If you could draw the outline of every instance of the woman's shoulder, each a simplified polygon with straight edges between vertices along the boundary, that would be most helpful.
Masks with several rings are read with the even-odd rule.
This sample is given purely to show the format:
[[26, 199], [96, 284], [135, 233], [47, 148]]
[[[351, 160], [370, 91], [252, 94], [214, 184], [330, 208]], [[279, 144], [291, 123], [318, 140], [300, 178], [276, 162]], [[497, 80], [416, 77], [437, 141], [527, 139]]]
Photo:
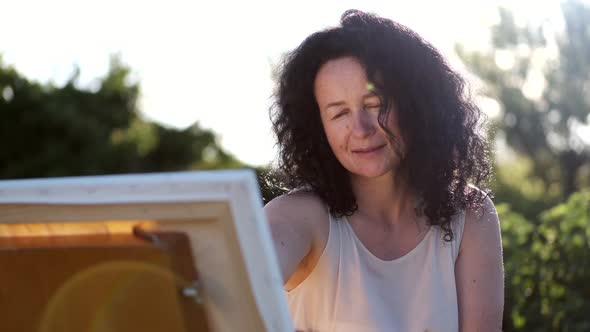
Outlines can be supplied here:
[[471, 187], [479, 196], [475, 203], [465, 209], [464, 213], [463, 238], [461, 245], [461, 251], [466, 247], [477, 247], [487, 243], [494, 243], [498, 242], [500, 236], [500, 224], [495, 206], [489, 194], [475, 187]]
[[[466, 203], [466, 207], [456, 208], [455, 212], [452, 216], [449, 225], [452, 232], [453, 245], [455, 252], [455, 257], [466, 247], [477, 245], [477, 241], [473, 241], [473, 239], [483, 240], [495, 237], [495, 232], [498, 227], [498, 223], [497, 216], [494, 204], [489, 193], [470, 184], [467, 188], [467, 195], [471, 196]], [[447, 230], [439, 228], [442, 236], [447, 239]]]
[[473, 198], [471, 203], [462, 211], [464, 214], [465, 224], [472, 224], [484, 220], [488, 220], [491, 218], [496, 217], [496, 210], [491, 195], [487, 192], [479, 188], [472, 185], [468, 186], [469, 193]]
[[295, 190], [282, 195], [270, 201], [265, 207], [266, 214], [271, 227], [275, 232], [285, 235], [295, 241], [310, 241], [310, 246], [305, 259], [305, 265], [313, 266], [319, 257], [325, 246], [328, 240], [330, 228], [330, 219], [327, 205], [322, 200], [318, 195], [310, 191], [304, 190]]
[[503, 301], [503, 277], [502, 240], [499, 220], [493, 203], [489, 195], [483, 194], [473, 206], [466, 209], [463, 237], [455, 268], [459, 309], [462, 327], [472, 326], [468, 330], [474, 330], [478, 327], [497, 325], [501, 323]]
[[301, 222], [317, 222], [323, 219], [327, 219], [327, 215], [328, 211], [327, 207], [318, 195], [311, 191], [303, 189], [296, 189], [275, 198], [266, 204], [265, 209], [266, 212], [269, 217], [284, 219], [296, 219]]

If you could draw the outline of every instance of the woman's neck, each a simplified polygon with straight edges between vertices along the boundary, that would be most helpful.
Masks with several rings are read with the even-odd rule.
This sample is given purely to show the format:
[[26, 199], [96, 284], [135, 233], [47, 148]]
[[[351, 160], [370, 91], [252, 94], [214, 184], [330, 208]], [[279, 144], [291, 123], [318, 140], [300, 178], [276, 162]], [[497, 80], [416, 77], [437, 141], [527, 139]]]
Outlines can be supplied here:
[[383, 222], [387, 223], [391, 226], [399, 225], [415, 218], [415, 195], [404, 180], [402, 176], [395, 176], [393, 171], [379, 177], [373, 178], [368, 178], [355, 176], [351, 176], [351, 183], [355, 195], [358, 208], [356, 214], [378, 222]]

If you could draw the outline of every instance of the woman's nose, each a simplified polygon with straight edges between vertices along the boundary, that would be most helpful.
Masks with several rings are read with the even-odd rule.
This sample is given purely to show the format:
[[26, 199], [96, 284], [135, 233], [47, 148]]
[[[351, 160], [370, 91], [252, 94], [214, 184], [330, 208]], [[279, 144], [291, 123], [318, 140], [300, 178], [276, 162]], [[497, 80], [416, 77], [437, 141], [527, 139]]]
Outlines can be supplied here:
[[374, 134], [377, 128], [374, 117], [370, 113], [363, 109], [356, 112], [353, 118], [352, 131], [353, 135], [361, 138], [368, 137]]

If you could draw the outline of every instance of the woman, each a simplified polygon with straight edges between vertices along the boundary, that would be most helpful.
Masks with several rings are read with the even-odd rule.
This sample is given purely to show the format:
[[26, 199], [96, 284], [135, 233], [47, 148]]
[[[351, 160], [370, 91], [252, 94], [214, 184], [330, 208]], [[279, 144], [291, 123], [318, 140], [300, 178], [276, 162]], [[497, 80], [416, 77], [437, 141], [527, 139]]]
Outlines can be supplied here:
[[503, 273], [500, 229], [495, 209], [484, 187], [491, 173], [484, 138], [480, 132], [481, 112], [463, 93], [464, 82], [447, 64], [437, 51], [410, 29], [386, 19], [358, 11], [349, 11], [343, 14], [340, 26], [312, 34], [286, 58], [280, 69], [272, 119], [280, 150], [280, 168], [294, 190], [271, 201], [265, 207], [279, 259], [290, 309], [297, 329], [307, 331], [495, 331], [501, 330], [503, 304]]

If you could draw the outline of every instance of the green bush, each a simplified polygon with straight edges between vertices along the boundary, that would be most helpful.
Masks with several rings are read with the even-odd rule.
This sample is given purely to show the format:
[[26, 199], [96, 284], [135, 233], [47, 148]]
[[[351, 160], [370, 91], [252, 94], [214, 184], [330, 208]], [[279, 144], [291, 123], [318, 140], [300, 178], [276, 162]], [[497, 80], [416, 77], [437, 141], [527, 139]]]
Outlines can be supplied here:
[[499, 204], [497, 208], [502, 225], [506, 283], [506, 302], [504, 314], [504, 331], [590, 331], [590, 319], [587, 315], [590, 311], [590, 272], [590, 190], [573, 194], [567, 201], [543, 212], [537, 222], [527, 220], [510, 209], [507, 204]]

